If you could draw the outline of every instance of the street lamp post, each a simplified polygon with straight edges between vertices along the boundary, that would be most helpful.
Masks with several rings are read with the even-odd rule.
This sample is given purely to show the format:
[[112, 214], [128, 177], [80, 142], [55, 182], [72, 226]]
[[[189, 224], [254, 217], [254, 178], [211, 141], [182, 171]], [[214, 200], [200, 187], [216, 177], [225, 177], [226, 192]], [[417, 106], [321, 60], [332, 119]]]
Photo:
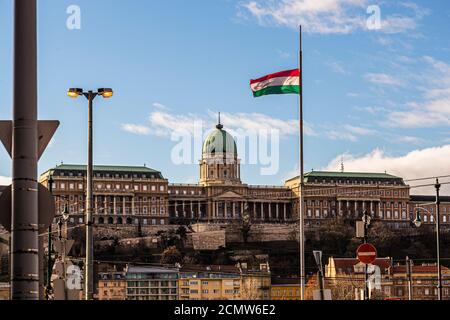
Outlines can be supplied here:
[[101, 88], [96, 92], [90, 91], [84, 92], [83, 89], [77, 88], [72, 88], [68, 90], [68, 96], [74, 98], [83, 95], [88, 99], [88, 156], [87, 175], [86, 198], [86, 215], [85, 219], [86, 231], [86, 252], [85, 275], [85, 300], [91, 300], [93, 297], [93, 253], [94, 249], [93, 244], [92, 221], [93, 203], [93, 100], [99, 95], [105, 98], [109, 98], [113, 96], [113, 90], [109, 88]]
[[[45, 294], [46, 300], [49, 300], [52, 293], [51, 277], [52, 273], [52, 224], [51, 222], [48, 228], [48, 253], [47, 272], [46, 287]], [[50, 174], [48, 181], [48, 189], [52, 196], [53, 198], [53, 183], [54, 181], [52, 175]]]
[[[364, 210], [362, 220], [364, 224], [364, 238], [363, 242], [366, 243], [368, 242], [368, 228], [370, 224], [371, 220], [371, 216], [368, 214], [367, 210]], [[365, 300], [369, 300], [369, 296], [368, 279], [368, 266], [369, 265], [365, 264], [365, 279], [364, 298]]]
[[[438, 293], [438, 300], [442, 300], [442, 276], [440, 256], [441, 255], [440, 246], [440, 196], [439, 192], [441, 185], [438, 179], [436, 179], [435, 187], [436, 193], [436, 200], [434, 204], [436, 205], [436, 220], [435, 218], [436, 226], [436, 231], [437, 261], [438, 283], [437, 285]], [[420, 210], [426, 211], [431, 214], [429, 210], [423, 207], [416, 207], [416, 216], [413, 222], [416, 227], [420, 227], [422, 224], [422, 220], [420, 214]]]

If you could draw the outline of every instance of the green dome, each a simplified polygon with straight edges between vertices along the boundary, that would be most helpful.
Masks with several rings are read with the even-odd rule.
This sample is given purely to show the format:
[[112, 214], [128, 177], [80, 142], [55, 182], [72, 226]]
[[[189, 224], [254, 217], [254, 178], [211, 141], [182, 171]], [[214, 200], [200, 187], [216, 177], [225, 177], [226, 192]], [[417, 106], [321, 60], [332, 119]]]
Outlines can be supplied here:
[[227, 132], [223, 129], [223, 125], [217, 125], [215, 130], [210, 133], [205, 140], [203, 147], [203, 154], [227, 153], [233, 153], [237, 158], [237, 149], [235, 141], [233, 137]]

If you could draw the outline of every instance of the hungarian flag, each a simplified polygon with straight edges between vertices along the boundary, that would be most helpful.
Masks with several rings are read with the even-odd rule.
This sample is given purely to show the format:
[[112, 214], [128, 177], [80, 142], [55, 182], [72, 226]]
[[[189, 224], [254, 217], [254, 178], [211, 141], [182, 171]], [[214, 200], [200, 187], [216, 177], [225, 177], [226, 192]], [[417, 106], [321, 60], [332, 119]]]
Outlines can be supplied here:
[[300, 69], [295, 69], [293, 70], [283, 71], [267, 75], [258, 79], [252, 80], [251, 79], [250, 84], [254, 97], [259, 97], [264, 95], [277, 94], [293, 94], [291, 93], [300, 94]]

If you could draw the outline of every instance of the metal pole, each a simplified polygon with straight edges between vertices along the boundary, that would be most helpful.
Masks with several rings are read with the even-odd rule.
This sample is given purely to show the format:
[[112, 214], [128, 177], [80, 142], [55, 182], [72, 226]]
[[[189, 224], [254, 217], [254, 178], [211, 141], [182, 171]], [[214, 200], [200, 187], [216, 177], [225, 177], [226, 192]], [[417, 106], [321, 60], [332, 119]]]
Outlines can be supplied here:
[[[364, 296], [364, 300], [369, 300], [368, 280], [368, 266], [369, 265], [365, 264], [365, 279]], [[364, 243], [366, 244], [368, 241], [368, 226], [367, 219], [368, 219], [367, 215], [367, 211], [364, 211]]]
[[438, 179], [436, 179], [435, 190], [436, 188], [436, 233], [437, 255], [437, 259], [438, 281], [438, 286], [437, 284], [438, 292], [438, 300], [442, 300], [442, 277], [441, 268], [440, 253], [441, 255], [440, 248], [440, 200], [439, 191], [441, 186]]
[[37, 166], [38, 159], [37, 118], [37, 50], [36, 17], [36, 0], [14, 0], [14, 76], [13, 115], [12, 166], [12, 203], [11, 236], [11, 271], [10, 275], [11, 287], [11, 300], [39, 300], [38, 212], [38, 197]]
[[305, 296], [305, 267], [304, 236], [304, 211], [303, 207], [304, 205], [303, 200], [304, 178], [303, 151], [303, 79], [302, 56], [302, 28], [300, 25], [299, 30], [299, 59], [300, 81], [299, 104], [299, 162], [299, 172], [300, 170], [299, 179], [299, 229], [300, 237], [299, 235], [300, 251], [300, 278], [301, 296], [301, 300], [304, 300]]
[[96, 95], [92, 91], [88, 91], [88, 98], [89, 102], [88, 109], [88, 154], [87, 177], [86, 209], [86, 215], [85, 219], [86, 229], [86, 253], [85, 276], [85, 299], [90, 301], [93, 297], [93, 249], [94, 251], [93, 242], [92, 226], [93, 196], [92, 192], [93, 190], [93, 122], [93, 106], [92, 108], [93, 100]]
[[[52, 266], [52, 224], [50, 224], [48, 228], [48, 256], [47, 267], [46, 296], [46, 300], [50, 299], [51, 284]], [[48, 188], [50, 192], [52, 195], [52, 200], [53, 198], [53, 180], [52, 175], [50, 175], [48, 181]]]
[[412, 284], [411, 265], [411, 261], [407, 255], [406, 260], [406, 269], [407, 273], [408, 289], [408, 300], [412, 300]]

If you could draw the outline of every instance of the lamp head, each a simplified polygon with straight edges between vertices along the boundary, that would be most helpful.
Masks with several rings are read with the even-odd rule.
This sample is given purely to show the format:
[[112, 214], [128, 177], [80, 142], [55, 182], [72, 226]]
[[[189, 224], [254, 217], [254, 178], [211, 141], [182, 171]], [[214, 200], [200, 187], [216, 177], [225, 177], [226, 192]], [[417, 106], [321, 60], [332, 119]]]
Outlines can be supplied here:
[[71, 88], [69, 89], [68, 90], [67, 95], [72, 98], [76, 98], [81, 95], [83, 94], [83, 90], [80, 88]]
[[370, 225], [371, 220], [371, 216], [368, 214], [367, 210], [364, 210], [362, 218], [362, 220], [366, 225]]
[[422, 222], [422, 220], [420, 214], [420, 210], [418, 209], [416, 209], [416, 214], [415, 218], [413, 222], [416, 227], [419, 228], [421, 226]]
[[67, 202], [64, 206], [64, 208], [62, 212], [62, 218], [65, 220], [63, 221], [67, 221], [69, 217], [69, 212]]
[[107, 98], [111, 98], [113, 95], [113, 90], [110, 88], [99, 88], [98, 91], [98, 95], [100, 95], [104, 98], [106, 99]]

